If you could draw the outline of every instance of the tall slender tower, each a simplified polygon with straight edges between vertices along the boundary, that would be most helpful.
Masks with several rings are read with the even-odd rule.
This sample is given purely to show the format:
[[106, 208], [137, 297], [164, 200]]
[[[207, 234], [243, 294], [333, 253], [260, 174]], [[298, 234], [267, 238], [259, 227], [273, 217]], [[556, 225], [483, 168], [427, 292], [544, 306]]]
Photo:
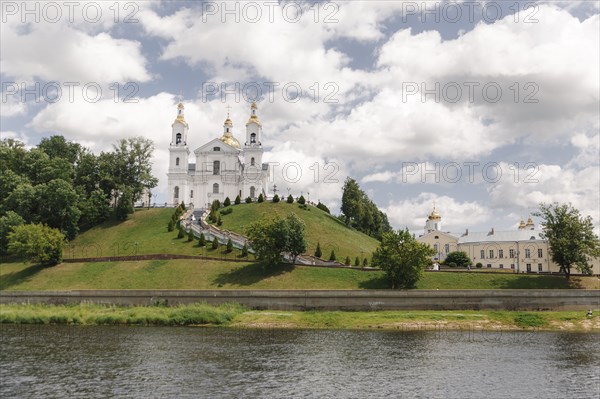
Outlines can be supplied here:
[[180, 98], [177, 108], [177, 115], [175, 120], [172, 125], [172, 138], [169, 150], [170, 156], [168, 176], [169, 201], [173, 204], [181, 203], [182, 201], [187, 204], [189, 200], [188, 194], [187, 179], [188, 160], [190, 152], [187, 145], [187, 136], [189, 127], [184, 118], [184, 106]]
[[244, 146], [244, 156], [245, 172], [249, 178], [250, 176], [261, 175], [262, 171], [262, 163], [263, 149], [261, 139], [262, 141], [262, 126], [257, 114], [257, 106], [255, 102], [253, 102], [250, 108], [251, 114], [246, 126], [246, 140]]

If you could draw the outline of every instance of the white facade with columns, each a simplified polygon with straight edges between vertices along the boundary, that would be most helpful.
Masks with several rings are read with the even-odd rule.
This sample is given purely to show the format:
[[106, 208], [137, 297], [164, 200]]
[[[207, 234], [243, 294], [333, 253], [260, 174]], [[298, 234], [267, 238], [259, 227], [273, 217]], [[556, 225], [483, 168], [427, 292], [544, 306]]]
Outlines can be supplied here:
[[177, 116], [172, 125], [172, 138], [169, 148], [170, 157], [168, 175], [168, 196], [170, 204], [177, 204], [183, 202], [196, 208], [208, 207], [214, 200], [224, 201], [228, 196], [233, 203], [238, 194], [243, 202], [249, 196], [255, 201], [261, 193], [268, 196], [268, 183], [270, 175], [268, 164], [263, 164], [262, 125], [257, 115], [257, 105], [253, 102], [250, 108], [250, 117], [246, 125], [246, 136], [243, 147], [233, 134], [233, 123], [228, 116], [224, 123], [222, 136], [211, 140], [194, 150], [195, 162], [190, 162], [190, 151], [188, 145], [188, 135], [189, 127], [184, 117], [184, 105], [180, 101], [177, 107]]

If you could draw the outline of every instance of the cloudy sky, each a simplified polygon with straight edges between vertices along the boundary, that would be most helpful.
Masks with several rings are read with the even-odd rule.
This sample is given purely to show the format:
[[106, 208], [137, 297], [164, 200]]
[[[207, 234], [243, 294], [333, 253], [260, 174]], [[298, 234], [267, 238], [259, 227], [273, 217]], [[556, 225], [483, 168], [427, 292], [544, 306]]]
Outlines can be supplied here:
[[165, 201], [168, 147], [179, 94], [183, 95], [191, 150], [220, 135], [229, 105], [236, 137], [243, 138], [250, 102], [257, 97], [266, 150], [265, 159], [273, 164], [274, 182], [280, 190], [322, 201], [338, 212], [345, 176], [353, 176], [386, 213], [395, 227], [420, 231], [434, 201], [447, 231], [512, 229], [541, 202], [571, 202], [598, 223], [600, 219], [599, 117], [600, 89], [599, 1], [458, 1], [214, 2], [33, 2], [25, 3], [2, 1], [0, 70], [2, 83], [1, 136], [17, 138], [32, 146], [50, 134], [61, 134], [97, 152], [109, 149], [119, 137], [147, 136], [155, 142], [154, 172], [161, 182], [155, 191], [158, 201]]

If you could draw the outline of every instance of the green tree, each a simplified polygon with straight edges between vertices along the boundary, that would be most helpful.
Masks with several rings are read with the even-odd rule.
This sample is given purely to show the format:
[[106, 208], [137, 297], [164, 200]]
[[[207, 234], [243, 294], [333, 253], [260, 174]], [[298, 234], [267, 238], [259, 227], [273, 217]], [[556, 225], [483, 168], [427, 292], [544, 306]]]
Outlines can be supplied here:
[[244, 247], [243, 245], [241, 252], [241, 257], [247, 257], [248, 255], [248, 247], [247, 243], [244, 243]]
[[560, 204], [556, 203], [550, 204], [540, 203], [538, 212], [533, 214], [542, 218], [542, 238], [547, 239], [552, 259], [560, 267], [560, 271], [569, 279], [573, 267], [585, 274], [591, 274], [591, 266], [588, 258], [600, 256], [600, 242], [598, 237], [594, 232], [593, 222], [590, 216], [583, 217], [578, 209], [574, 208], [571, 204]]
[[249, 195], [245, 200], [246, 203], [248, 204], [253, 202], [251, 197]]
[[303, 205], [306, 203], [306, 199], [305, 199], [302, 194], [298, 199], [298, 204]]
[[240, 195], [237, 195], [235, 199], [234, 204], [237, 205], [241, 204], [241, 200]]
[[206, 246], [206, 239], [204, 235], [204, 233], [201, 233], [199, 237], [198, 247], [202, 247]]
[[180, 223], [178, 230], [178, 233], [177, 238], [180, 239], [184, 238], [185, 236], [185, 230], [182, 224]]
[[111, 211], [109, 198], [101, 189], [95, 189], [90, 193], [88, 197], [79, 201], [79, 208], [81, 212], [81, 216], [79, 222], [80, 226], [87, 228], [97, 225], [107, 220], [110, 216]]
[[471, 266], [472, 262], [470, 258], [466, 252], [462, 251], [454, 251], [449, 253], [446, 257], [444, 262], [449, 265], [451, 264], [449, 263], [455, 263], [456, 266], [463, 267]]
[[188, 242], [190, 242], [194, 241], [194, 235], [193, 230], [191, 225], [190, 228], [188, 232]]
[[328, 207], [324, 204], [319, 201], [317, 205], [317, 209], [318, 208], [329, 214], [330, 214], [330, 211]]
[[168, 224], [168, 228], [167, 226], [168, 232], [172, 232], [174, 230], [175, 224], [175, 223], [173, 219], [171, 219]]
[[37, 185], [36, 188], [37, 197], [39, 202], [37, 210], [39, 221], [53, 228], [58, 228], [65, 234], [68, 239], [74, 239], [79, 230], [78, 226], [81, 212], [78, 206], [80, 197], [69, 182], [62, 179], [54, 179], [46, 183]]
[[132, 191], [128, 188], [123, 188], [120, 193], [115, 211], [115, 215], [118, 220], [126, 220], [129, 214], [134, 214], [133, 201], [133, 196]]
[[345, 221], [346, 225], [349, 225], [352, 219], [357, 219], [360, 215], [361, 201], [362, 197], [362, 193], [359, 187], [357, 181], [349, 177], [345, 181], [343, 188], [342, 201], [341, 210], [345, 217]]
[[380, 244], [373, 255], [372, 265], [380, 268], [385, 272], [391, 283], [392, 289], [399, 288], [414, 288], [421, 276], [426, 266], [435, 252], [429, 245], [417, 242], [411, 233], [407, 230], [395, 232], [393, 231], [384, 233]]
[[287, 199], [287, 203], [292, 204], [294, 201], [294, 199], [292, 195], [290, 195], [292, 194], [288, 195]]
[[363, 267], [367, 267], [369, 263], [367, 258], [364, 258], [363, 261]]
[[227, 253], [231, 253], [233, 250], [233, 243], [231, 239], [232, 238], [229, 238], [226, 245], [226, 251]]
[[337, 258], [335, 253], [333, 249], [332, 250], [330, 254], [329, 261], [337, 261]]
[[40, 224], [29, 224], [15, 227], [8, 237], [8, 252], [43, 265], [54, 265], [62, 262], [62, 254], [65, 237], [59, 230]]
[[275, 194], [272, 200], [273, 203], [277, 203], [280, 202], [280, 197], [276, 194]]
[[287, 215], [285, 220], [288, 231], [288, 239], [284, 251], [288, 253], [292, 256], [292, 265], [296, 264], [297, 256], [305, 252], [307, 248], [307, 243], [305, 237], [305, 224], [294, 212]]
[[322, 251], [320, 246], [320, 242], [318, 242], [317, 245], [314, 255], [315, 257], [320, 258], [321, 258], [322, 254]]
[[119, 140], [114, 146], [114, 163], [112, 166], [112, 175], [117, 186], [121, 186], [128, 187], [131, 191], [133, 202], [140, 199], [144, 189], [156, 187], [158, 180], [151, 173], [151, 162], [154, 146], [151, 140], [141, 137], [135, 137]]
[[264, 201], [264, 197], [262, 193], [260, 194], [259, 195], [257, 201], [259, 203], [265, 202]]
[[223, 204], [226, 208], [227, 207], [231, 205], [231, 201], [229, 197], [225, 197], [227, 198], [225, 199]]
[[349, 266], [350, 264], [351, 266], [351, 260], [349, 256], [348, 255], [345, 259], [344, 264]]
[[355, 258], [354, 265], [355, 266], [357, 267], [360, 266], [360, 260], [358, 256]]
[[13, 231], [15, 227], [25, 224], [25, 220], [19, 215], [13, 211], [8, 211], [4, 216], [0, 217], [0, 255], [6, 255], [8, 251], [8, 238], [9, 234]]
[[218, 249], [219, 245], [219, 242], [216, 236], [215, 236], [212, 242], [212, 246], [211, 246], [213, 250], [214, 250]]

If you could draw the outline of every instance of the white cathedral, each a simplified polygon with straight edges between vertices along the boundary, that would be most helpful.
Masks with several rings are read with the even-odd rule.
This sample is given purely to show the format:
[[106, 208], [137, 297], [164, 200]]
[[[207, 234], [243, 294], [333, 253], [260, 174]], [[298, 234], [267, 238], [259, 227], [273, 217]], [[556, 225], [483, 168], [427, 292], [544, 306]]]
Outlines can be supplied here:
[[270, 171], [267, 163], [263, 164], [262, 125], [257, 115], [257, 105], [253, 102], [250, 108], [250, 116], [246, 126], [246, 136], [243, 148], [233, 134], [233, 124], [228, 114], [223, 126], [224, 130], [221, 137], [213, 139], [194, 150], [195, 162], [189, 162], [190, 152], [188, 145], [188, 136], [189, 126], [184, 117], [184, 104], [180, 101], [177, 107], [177, 116], [172, 125], [172, 138], [169, 149], [170, 155], [168, 178], [169, 202], [176, 204], [183, 202], [188, 206], [199, 208], [209, 207], [214, 200], [224, 201], [228, 196], [233, 203], [238, 194], [243, 202], [249, 196], [255, 201], [259, 195], [267, 196], [267, 187]]

